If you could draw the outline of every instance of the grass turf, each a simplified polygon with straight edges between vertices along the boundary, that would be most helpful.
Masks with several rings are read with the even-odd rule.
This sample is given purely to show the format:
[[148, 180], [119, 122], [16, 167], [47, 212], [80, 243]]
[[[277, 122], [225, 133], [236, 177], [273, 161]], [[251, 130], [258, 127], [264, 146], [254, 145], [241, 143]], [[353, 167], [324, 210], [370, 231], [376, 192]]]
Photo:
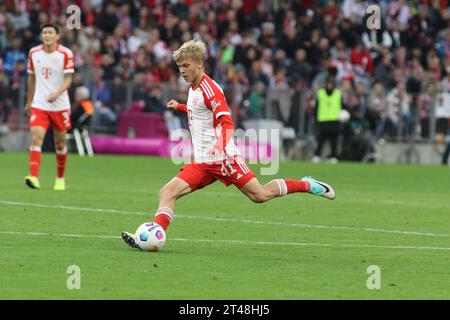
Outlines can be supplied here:
[[[178, 168], [167, 159], [143, 157], [98, 156], [91, 158], [68, 157], [67, 190], [60, 193], [52, 190], [56, 167], [54, 154], [44, 154], [41, 172], [41, 190], [31, 190], [25, 186], [23, 178], [27, 174], [28, 158], [27, 154], [0, 154], [0, 299], [450, 299], [450, 216], [450, 168], [427, 166], [367, 165], [342, 163], [337, 165], [290, 162], [282, 163], [277, 177], [294, 178], [311, 175], [329, 183], [337, 190], [337, 201], [330, 201], [305, 194], [292, 195], [263, 204], [253, 204], [233, 186], [227, 188], [219, 182], [180, 199], [175, 210], [177, 217], [168, 231], [166, 245], [160, 253], [138, 252], [124, 245], [119, 237], [122, 230], [134, 231], [139, 224], [152, 220], [158, 201], [158, 189], [178, 173]], [[68, 278], [67, 267], [78, 265], [81, 271], [81, 290], [67, 290], [66, 283]], [[379, 266], [381, 273], [381, 289], [367, 289], [368, 269], [371, 265]], [[259, 176], [259, 167], [252, 166], [262, 183], [270, 181], [273, 176]]]

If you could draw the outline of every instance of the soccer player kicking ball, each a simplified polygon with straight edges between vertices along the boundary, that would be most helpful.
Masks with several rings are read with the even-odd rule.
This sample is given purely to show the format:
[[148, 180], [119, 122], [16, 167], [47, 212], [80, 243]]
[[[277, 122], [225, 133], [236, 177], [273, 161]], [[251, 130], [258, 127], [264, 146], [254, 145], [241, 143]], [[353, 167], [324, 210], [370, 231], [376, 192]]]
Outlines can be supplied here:
[[[189, 91], [187, 104], [181, 104], [173, 100], [167, 103], [168, 109], [187, 113], [194, 150], [194, 163], [187, 164], [181, 169], [180, 173], [164, 186], [159, 193], [159, 208], [157, 209], [154, 222], [158, 224], [166, 231], [174, 217], [175, 202], [179, 198], [204, 187], [218, 180], [228, 186], [233, 184], [254, 203], [262, 203], [277, 197], [285, 196], [291, 193], [305, 192], [324, 197], [331, 200], [335, 199], [335, 193], [331, 186], [310, 177], [305, 177], [300, 180], [276, 179], [262, 185], [240, 156], [232, 137], [234, 126], [224, 94], [220, 86], [203, 72], [206, 49], [205, 44], [199, 41], [192, 40], [185, 43], [172, 55], [184, 79], [191, 84]], [[126, 243], [133, 247], [139, 248], [132, 233], [123, 232], [122, 237]]]
[[65, 190], [65, 182], [64, 177], [67, 157], [66, 138], [66, 133], [70, 126], [70, 103], [67, 90], [71, 84], [74, 67], [73, 54], [71, 50], [59, 44], [59, 30], [57, 26], [52, 24], [45, 24], [40, 27], [42, 44], [31, 49], [28, 58], [28, 84], [27, 99], [25, 110], [30, 117], [30, 129], [32, 138], [29, 157], [30, 175], [25, 178], [26, 185], [34, 189], [40, 189], [38, 176], [41, 162], [41, 149], [46, 132], [51, 124], [54, 131], [54, 138], [56, 150], [57, 170], [57, 176], [54, 186], [54, 190]]

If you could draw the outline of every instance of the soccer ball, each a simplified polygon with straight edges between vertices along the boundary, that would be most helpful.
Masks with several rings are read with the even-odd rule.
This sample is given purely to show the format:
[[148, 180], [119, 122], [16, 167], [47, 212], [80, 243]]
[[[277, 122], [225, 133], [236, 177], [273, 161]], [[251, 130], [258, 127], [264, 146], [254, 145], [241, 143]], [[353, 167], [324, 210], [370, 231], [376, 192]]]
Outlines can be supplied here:
[[135, 233], [136, 238], [136, 242], [139, 246], [141, 250], [146, 251], [152, 251], [152, 252], [161, 250], [165, 243], [166, 237], [165, 231], [159, 224], [152, 222], [146, 222], [138, 227]]

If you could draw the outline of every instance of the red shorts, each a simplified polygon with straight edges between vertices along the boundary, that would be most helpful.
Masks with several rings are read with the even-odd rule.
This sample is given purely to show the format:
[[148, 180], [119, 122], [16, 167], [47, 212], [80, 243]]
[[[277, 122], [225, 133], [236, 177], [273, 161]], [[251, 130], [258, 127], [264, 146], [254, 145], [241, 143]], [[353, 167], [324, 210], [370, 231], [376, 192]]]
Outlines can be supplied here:
[[232, 159], [228, 160], [223, 160], [222, 164], [216, 163], [190, 163], [181, 168], [180, 172], [177, 177], [188, 183], [192, 191], [202, 188], [218, 180], [225, 184], [227, 186], [233, 184], [240, 189], [256, 175], [249, 169], [249, 168], [240, 156], [236, 156]]
[[58, 111], [48, 111], [35, 108], [32, 108], [32, 113], [30, 119], [30, 127], [37, 126], [41, 126], [47, 130], [51, 124], [53, 129], [57, 131], [63, 132], [68, 130], [71, 128], [70, 115], [70, 109], [66, 110]]

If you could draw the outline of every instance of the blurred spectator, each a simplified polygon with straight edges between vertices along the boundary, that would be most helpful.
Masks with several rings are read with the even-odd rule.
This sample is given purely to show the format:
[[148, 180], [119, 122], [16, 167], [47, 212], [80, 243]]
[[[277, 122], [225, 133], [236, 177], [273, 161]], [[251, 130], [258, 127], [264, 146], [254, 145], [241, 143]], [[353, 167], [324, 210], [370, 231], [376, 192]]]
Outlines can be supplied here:
[[355, 29], [355, 27], [350, 20], [346, 19], [344, 19], [340, 24], [340, 32], [341, 36], [344, 40], [347, 47], [351, 48], [354, 47], [360, 36], [359, 35]]
[[389, 92], [387, 96], [387, 125], [391, 137], [404, 137], [411, 133], [413, 121], [411, 112], [410, 108], [411, 100], [411, 96], [407, 93], [406, 88], [406, 84], [401, 81], [397, 83], [396, 87]]
[[8, 15], [8, 19], [9, 23], [11, 26], [13, 31], [16, 32], [20, 31], [29, 27], [30, 23], [29, 15], [27, 11], [20, 7], [18, 3], [15, 3], [12, 11]]
[[393, 87], [395, 85], [393, 72], [394, 70], [394, 66], [393, 66], [390, 53], [387, 53], [382, 56], [382, 61], [375, 67], [374, 74], [374, 80], [375, 82], [383, 84], [385, 88], [389, 89]]
[[399, 26], [400, 31], [406, 30], [408, 27], [408, 22], [411, 15], [411, 10], [405, 0], [397, 0], [395, 1], [391, 1], [388, 6], [387, 11], [387, 23], [390, 28], [392, 21], [397, 21]]
[[431, 113], [433, 109], [433, 103], [435, 103], [436, 95], [436, 87], [434, 83], [430, 82], [426, 87], [425, 91], [419, 97], [418, 107], [419, 109], [419, 117], [421, 137], [425, 139], [429, 139], [430, 125], [430, 119]]
[[342, 95], [341, 90], [337, 89], [335, 84], [335, 80], [328, 77], [325, 83], [325, 87], [319, 90], [316, 97], [316, 117], [318, 129], [318, 145], [313, 158], [313, 162], [317, 162], [321, 161], [322, 152], [325, 142], [329, 141], [331, 145], [331, 153], [329, 157], [332, 162], [337, 162], [338, 140], [340, 129], [339, 118], [342, 107]]
[[[446, 104], [446, 101], [450, 101], [450, 62], [448, 62], [446, 68], [446, 76], [440, 83], [437, 100], [438, 99], [437, 103], [442, 106], [442, 105]], [[448, 134], [449, 122], [450, 119], [437, 115], [436, 124], [436, 132], [438, 136], [443, 137]]]
[[392, 48], [396, 48], [407, 45], [411, 45], [411, 36], [409, 32], [409, 30], [401, 30], [399, 24], [397, 20], [393, 20], [390, 27], [389, 34], [392, 40]]
[[262, 72], [262, 65], [260, 61], [253, 61], [251, 69], [249, 76], [249, 81], [250, 85], [252, 85], [259, 81], [261, 81], [268, 88], [270, 84], [270, 80], [268, 76]]
[[95, 33], [96, 32], [94, 27], [90, 26], [89, 26], [85, 28], [82, 28], [78, 37], [78, 43], [80, 46], [80, 50], [83, 55], [92, 54], [93, 54], [100, 51], [100, 42]]
[[165, 59], [160, 59], [158, 60], [157, 61], [156, 66], [152, 69], [153, 81], [158, 82], [168, 82], [171, 77], [173, 73], [173, 70]]
[[231, 93], [228, 101], [231, 112], [235, 117], [235, 120], [238, 124], [240, 121], [239, 117], [240, 117], [242, 113], [240, 109], [245, 98], [246, 93], [249, 89], [249, 81], [245, 71], [245, 67], [240, 64], [236, 64], [234, 68], [230, 68], [229, 75], [229, 82], [232, 87], [232, 93]]
[[350, 61], [350, 59], [349, 55], [345, 52], [340, 52], [338, 57], [337, 58], [333, 60], [333, 64], [336, 66], [337, 72], [337, 76], [336, 76], [338, 81], [341, 82], [345, 80], [349, 80], [352, 81], [355, 77], [356, 73], [355, 75], [354, 67]]
[[250, 16], [251, 26], [256, 29], [257, 29], [261, 26], [263, 22], [268, 21], [269, 21], [269, 14], [268, 16], [266, 5], [261, 1], [260, 1], [257, 6], [256, 10], [252, 12]]
[[81, 21], [83, 26], [93, 26], [98, 16], [98, 11], [96, 11], [94, 6], [95, 2], [100, 3], [97, 1], [83, 1], [82, 5], [81, 16]]
[[136, 28], [132, 31], [132, 35], [128, 37], [128, 50], [131, 54], [135, 54], [138, 50], [140, 46], [144, 44], [146, 39], [145, 35], [146, 34], [140, 30], [142, 29]]
[[248, 107], [247, 114], [247, 118], [254, 119], [263, 118], [263, 110], [265, 110], [265, 86], [263, 82], [259, 81], [253, 85], [253, 90], [251, 91], [249, 109]]
[[343, 105], [347, 106], [347, 108], [351, 107], [352, 104], [350, 100], [351, 100], [352, 96], [355, 96], [353, 82], [350, 80], [345, 80], [341, 82], [341, 89]]
[[312, 79], [312, 67], [307, 60], [306, 51], [303, 49], [298, 49], [295, 55], [295, 59], [292, 64], [292, 66], [289, 70], [289, 74], [291, 78], [296, 78], [303, 84], [302, 87], [308, 87], [311, 83]]
[[351, 54], [351, 63], [359, 69], [361, 70], [360, 73], [366, 73], [371, 74], [373, 70], [373, 60], [371, 55], [369, 51], [366, 50], [364, 46], [361, 42], [357, 42], [356, 46], [352, 49]]
[[121, 114], [119, 113], [128, 107], [126, 104], [128, 90], [123, 80], [122, 73], [116, 73], [113, 78], [112, 82], [110, 85], [111, 90], [111, 94], [110, 99], [111, 107], [115, 114]]
[[340, 9], [337, 7], [336, 2], [335, 0], [328, 0], [325, 5], [323, 9], [323, 14], [324, 16], [329, 15], [331, 16], [333, 20], [337, 21], [339, 17], [341, 14]]
[[274, 68], [272, 56], [272, 50], [268, 48], [267, 48], [262, 51], [261, 65], [261, 69], [264, 74], [269, 78], [273, 78], [274, 74]]
[[155, 85], [151, 90], [151, 91], [146, 97], [145, 106], [143, 109], [144, 112], [151, 112], [158, 113], [162, 115], [163, 115], [167, 109], [162, 99], [162, 93], [161, 89], [159, 85]]
[[343, 135], [342, 152], [341, 156], [342, 160], [351, 161], [362, 161], [369, 153], [373, 153], [374, 149], [371, 144], [370, 137], [366, 135], [366, 124], [365, 120], [360, 113], [354, 113], [351, 117], [348, 123], [344, 127]]
[[424, 74], [424, 72], [423, 68], [420, 63], [419, 59], [415, 58], [414, 58], [409, 62], [407, 72], [408, 77], [407, 80], [407, 88], [408, 92], [414, 95], [418, 95], [420, 93]]
[[[290, 67], [291, 60], [286, 57], [286, 53], [284, 50], [280, 49], [279, 49], [275, 51], [274, 58], [274, 68], [277, 70], [282, 69], [286, 69]], [[277, 80], [272, 78], [271, 80], [275, 80], [271, 82], [273, 83], [277, 82], [275, 81]], [[276, 77], [276, 73], [274, 73], [275, 78]]]
[[358, 21], [362, 19], [366, 12], [367, 5], [364, 1], [360, 0], [344, 0], [343, 3], [342, 8], [343, 16], [345, 19], [349, 19], [353, 16], [356, 16], [358, 19]]
[[118, 25], [119, 21], [117, 14], [117, 7], [115, 3], [111, 2], [107, 2], [106, 1], [104, 10], [102, 10], [99, 16], [99, 21], [98, 26], [100, 30], [107, 34], [112, 34], [117, 25]]
[[94, 106], [90, 98], [90, 94], [88, 88], [84, 86], [80, 86], [75, 89], [75, 100], [72, 108], [71, 117], [71, 121], [72, 129], [81, 129], [91, 124], [91, 120], [94, 113]]
[[7, 73], [9, 77], [13, 77], [14, 76], [14, 72], [16, 65], [19, 61], [26, 61], [27, 59], [26, 53], [22, 50], [22, 39], [18, 37], [14, 37], [12, 40], [11, 44], [11, 48], [9, 48], [6, 52], [4, 56], [4, 69]]
[[[427, 65], [428, 67], [426, 71], [429, 75], [434, 81], [438, 81], [441, 80], [442, 69], [441, 62], [436, 52], [434, 51], [429, 51], [428, 55], [427, 56]], [[422, 70], [422, 66], [419, 65], [416, 67]]]
[[387, 105], [386, 96], [384, 86], [380, 82], [374, 83], [370, 92], [368, 100], [368, 108], [366, 114], [366, 118], [368, 122], [369, 127], [375, 139], [378, 140], [382, 138], [384, 131], [384, 127], [386, 119], [386, 115]]
[[133, 86], [132, 95], [132, 104], [133, 108], [138, 108], [142, 111], [145, 105], [145, 103], [146, 95], [147, 97], [146, 78], [145, 73], [141, 72], [134, 74], [133, 82], [135, 85]]
[[[94, 91], [96, 94], [96, 98], [94, 101], [95, 111], [95, 115], [93, 121], [93, 125], [98, 131], [109, 132], [115, 131], [116, 127], [117, 115], [113, 109], [113, 104], [111, 101], [111, 90], [108, 84], [103, 80], [99, 79], [94, 87]], [[94, 71], [94, 79], [100, 77], [102, 73], [96, 74]]]
[[450, 29], [448, 28], [443, 34], [442, 39], [439, 40], [436, 46], [437, 49], [440, 57], [443, 59], [448, 60], [450, 60]]

